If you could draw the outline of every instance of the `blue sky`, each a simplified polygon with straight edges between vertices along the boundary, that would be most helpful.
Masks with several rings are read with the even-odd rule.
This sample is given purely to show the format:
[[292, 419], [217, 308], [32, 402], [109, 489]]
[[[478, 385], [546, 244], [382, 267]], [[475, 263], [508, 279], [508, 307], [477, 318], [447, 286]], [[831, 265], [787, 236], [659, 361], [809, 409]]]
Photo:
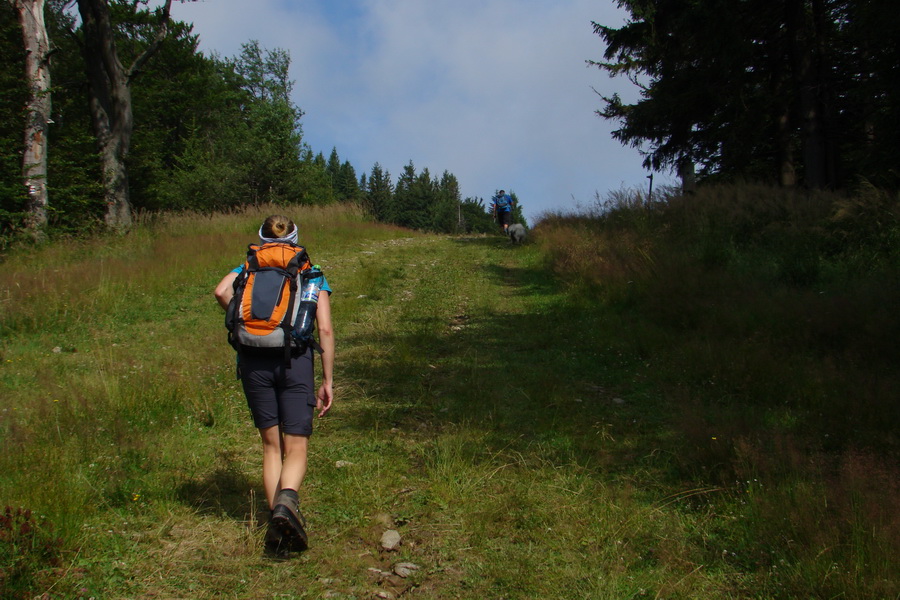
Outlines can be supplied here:
[[[497, 187], [516, 192], [530, 221], [543, 211], [588, 206], [608, 191], [648, 184], [638, 151], [623, 147], [609, 136], [614, 126], [593, 113], [602, 105], [594, 90], [607, 94], [618, 91], [625, 99], [637, 98], [637, 91], [627, 80], [613, 79], [584, 63], [588, 59], [602, 59], [603, 41], [592, 32], [591, 20], [618, 27], [626, 17], [612, 0], [268, 0], [205, 0], [173, 5], [173, 18], [193, 23], [203, 51], [224, 56], [238, 55], [242, 43], [256, 39], [266, 49], [281, 48], [290, 51], [295, 103], [306, 113], [302, 121], [305, 142], [327, 157], [332, 147], [360, 173], [368, 173], [377, 161], [396, 178], [411, 159], [419, 172], [425, 167], [436, 177], [447, 169], [459, 179], [462, 195], [489, 199]], [[656, 174], [654, 185], [668, 182], [668, 176]]]

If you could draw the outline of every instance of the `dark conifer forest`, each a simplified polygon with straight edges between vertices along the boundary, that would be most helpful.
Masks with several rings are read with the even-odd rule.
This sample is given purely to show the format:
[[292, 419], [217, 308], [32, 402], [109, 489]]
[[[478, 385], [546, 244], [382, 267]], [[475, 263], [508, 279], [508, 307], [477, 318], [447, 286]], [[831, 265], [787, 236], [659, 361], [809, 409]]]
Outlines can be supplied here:
[[847, 189], [864, 181], [875, 186], [896, 189], [900, 180], [895, 159], [900, 148], [900, 22], [891, 16], [895, 6], [886, 0], [755, 0], [736, 2], [721, 0], [618, 0], [617, 4], [629, 12], [629, 22], [618, 28], [595, 22], [594, 30], [607, 45], [602, 60], [588, 62], [615, 76], [629, 77], [641, 90], [640, 100], [629, 104], [616, 95], [605, 97], [598, 114], [619, 124], [613, 136], [625, 144], [643, 148], [647, 168], [675, 170], [691, 186], [697, 169], [698, 180], [767, 182], [787, 187], [802, 186], [811, 189]]

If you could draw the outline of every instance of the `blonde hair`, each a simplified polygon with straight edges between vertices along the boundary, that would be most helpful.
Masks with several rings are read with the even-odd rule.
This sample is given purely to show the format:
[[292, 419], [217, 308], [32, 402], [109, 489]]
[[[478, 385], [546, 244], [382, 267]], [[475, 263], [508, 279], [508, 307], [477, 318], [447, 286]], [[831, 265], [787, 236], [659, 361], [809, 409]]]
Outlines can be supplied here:
[[294, 228], [294, 223], [288, 218], [282, 215], [272, 215], [265, 220], [260, 230], [262, 235], [267, 238], [282, 238], [290, 234]]

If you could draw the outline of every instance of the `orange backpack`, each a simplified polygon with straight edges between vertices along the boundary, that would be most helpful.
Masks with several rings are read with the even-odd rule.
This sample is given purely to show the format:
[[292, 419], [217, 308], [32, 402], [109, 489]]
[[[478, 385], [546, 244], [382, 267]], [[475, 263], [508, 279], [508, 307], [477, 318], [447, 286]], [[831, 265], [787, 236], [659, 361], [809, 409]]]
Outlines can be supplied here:
[[285, 348], [285, 360], [289, 363], [292, 348], [298, 347], [298, 343], [291, 334], [298, 309], [297, 292], [301, 273], [312, 266], [304, 247], [289, 243], [267, 243], [262, 245], [252, 244], [248, 247], [247, 258], [243, 269], [234, 282], [234, 295], [226, 312], [226, 326], [229, 332], [229, 341], [240, 353], [241, 347], [262, 348]]

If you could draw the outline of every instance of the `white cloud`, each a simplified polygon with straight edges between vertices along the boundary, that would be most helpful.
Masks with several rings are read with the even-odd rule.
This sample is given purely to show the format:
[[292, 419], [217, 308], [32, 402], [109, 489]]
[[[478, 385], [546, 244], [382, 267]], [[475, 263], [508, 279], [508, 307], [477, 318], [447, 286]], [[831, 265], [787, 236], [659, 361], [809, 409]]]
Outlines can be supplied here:
[[613, 6], [586, 0], [360, 0], [303, 2], [258, 0], [251, 5], [237, 0], [220, 0], [174, 5], [174, 18], [194, 23], [203, 48], [229, 57], [239, 52], [240, 44], [255, 38], [265, 47], [290, 50], [296, 102], [307, 114], [302, 121], [307, 143], [327, 155], [333, 147], [362, 174], [378, 162], [396, 177], [408, 160], [436, 175], [447, 169], [459, 178], [463, 195], [488, 198], [498, 186], [516, 191], [530, 217], [547, 209], [591, 203], [595, 192], [646, 183], [638, 152], [623, 147], [608, 135], [613, 126], [593, 113], [602, 103], [592, 88], [634, 96], [627, 81], [611, 80], [599, 70], [586, 67], [585, 60], [602, 58], [603, 41], [592, 32], [591, 20], [618, 26], [624, 14]]

